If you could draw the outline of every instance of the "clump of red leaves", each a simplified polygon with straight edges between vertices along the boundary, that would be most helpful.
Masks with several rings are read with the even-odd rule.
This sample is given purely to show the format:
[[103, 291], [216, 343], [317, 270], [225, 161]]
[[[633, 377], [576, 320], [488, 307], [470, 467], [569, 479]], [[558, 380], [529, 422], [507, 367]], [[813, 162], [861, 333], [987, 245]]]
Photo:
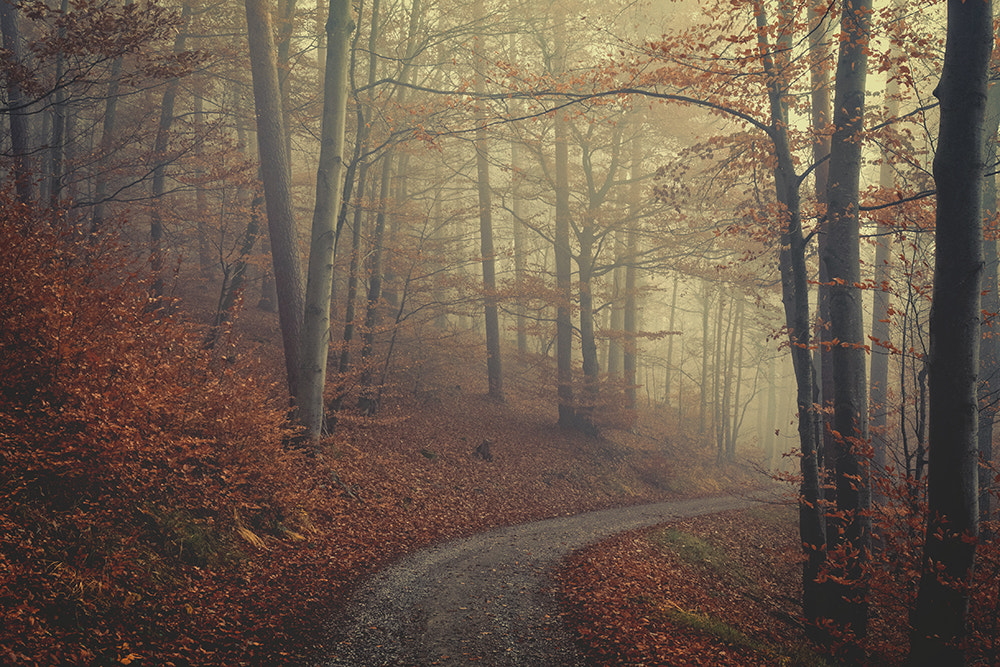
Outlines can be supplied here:
[[[793, 518], [785, 507], [766, 510], [756, 508], [671, 523], [668, 529], [693, 536], [709, 545], [715, 555], [699, 563], [700, 555], [687, 556], [658, 537], [667, 528], [655, 528], [629, 532], [577, 552], [565, 561], [556, 575], [570, 625], [578, 633], [591, 665], [761, 665], [785, 664], [781, 649], [796, 637], [804, 642], [804, 633], [796, 620], [798, 542]], [[724, 624], [757, 643], [733, 641], [703, 628], [702, 621]]]
[[[920, 479], [890, 466], [873, 476], [879, 499], [872, 513], [875, 548], [864, 574], [869, 587], [870, 622], [868, 636], [859, 644], [870, 665], [903, 665], [908, 661], [911, 615], [915, 607], [921, 574], [927, 517], [926, 478]], [[997, 584], [1000, 579], [1000, 528], [998, 496], [1000, 492], [1000, 475], [993, 474], [991, 485], [986, 489], [992, 510], [981, 524], [975, 565], [970, 582], [965, 587], [970, 600], [967, 621], [968, 634], [964, 641], [967, 664], [994, 665], [1000, 662], [1000, 591]], [[845, 638], [844, 643], [850, 649], [859, 642]]]
[[267, 385], [257, 382], [223, 349], [203, 350], [203, 335], [171, 314], [172, 304], [150, 300], [134, 264], [110, 241], [87, 240], [58, 216], [45, 217], [5, 199], [0, 204], [0, 388], [0, 662], [7, 664], [76, 664], [132, 662], [155, 649], [162, 663], [197, 654], [185, 627], [204, 621], [210, 633], [229, 621], [215, 616], [232, 604], [233, 591], [208, 573], [219, 563], [240, 561], [240, 531], [277, 515], [294, 527], [295, 509], [312, 503], [310, 484], [294, 486], [295, 457], [281, 448], [282, 417]]

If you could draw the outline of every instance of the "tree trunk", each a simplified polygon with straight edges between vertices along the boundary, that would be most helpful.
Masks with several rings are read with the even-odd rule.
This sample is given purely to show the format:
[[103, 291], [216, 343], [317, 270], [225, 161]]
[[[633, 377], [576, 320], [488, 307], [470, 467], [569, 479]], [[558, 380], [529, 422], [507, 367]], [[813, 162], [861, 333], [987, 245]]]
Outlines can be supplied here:
[[[326, 53], [327, 46], [326, 37], [326, 30], [323, 17], [328, 16], [325, 0], [316, 0], [315, 11], [315, 26], [314, 28], [317, 40], [317, 45], [316, 62], [318, 73], [317, 83], [322, 87], [325, 81]], [[360, 23], [361, 7], [362, 3], [359, 3], [358, 14], [358, 20]]]
[[623, 368], [626, 396], [626, 407], [633, 410], [637, 407], [636, 387], [637, 383], [636, 371], [638, 350], [637, 283], [637, 271], [636, 264], [639, 248], [639, 240], [636, 228], [639, 208], [641, 208], [640, 195], [640, 181], [642, 165], [641, 139], [640, 133], [642, 118], [637, 115], [633, 117], [636, 127], [632, 137], [631, 174], [632, 184], [629, 195], [630, 205], [633, 213], [626, 228], [625, 253], [627, 260], [625, 272], [625, 299], [623, 317]]
[[[9, 119], [11, 138], [11, 149], [14, 160], [12, 174], [19, 202], [26, 204], [33, 200], [33, 188], [31, 180], [29, 130], [28, 116], [24, 112], [25, 99], [20, 87], [12, 77], [6, 77], [6, 86], [7, 104], [10, 109]], [[3, 46], [12, 64], [20, 64], [22, 60], [22, 52], [18, 19], [18, 8], [13, 4], [13, 0], [0, 0], [0, 32], [2, 32]]]
[[669, 331], [667, 344], [666, 373], [664, 382], [665, 392], [665, 404], [669, 406], [671, 403], [671, 391], [673, 349], [675, 335], [674, 333], [675, 319], [677, 307], [677, 298], [679, 277], [675, 274], [673, 284], [668, 329]]
[[729, 431], [726, 450], [726, 459], [733, 463], [736, 458], [736, 445], [741, 419], [740, 398], [744, 357], [743, 352], [745, 329], [745, 299], [742, 291], [738, 296], [734, 324], [739, 333], [738, 340], [735, 330], [733, 336], [734, 348], [730, 353], [734, 359], [736, 370], [732, 416], [732, 425]]
[[287, 153], [284, 140], [285, 136], [271, 21], [263, 0], [245, 0], [249, 47], [257, 123], [257, 136], [277, 296], [279, 319], [282, 335], [289, 392], [294, 401], [298, 396], [301, 370], [300, 339], [304, 307], [303, 279], [292, 204]]
[[[983, 180], [983, 220], [992, 233], [984, 234], [984, 269], [981, 302], [981, 309], [983, 314], [979, 377], [977, 396], [979, 405], [978, 442], [979, 455], [983, 464], [979, 468], [979, 506], [981, 523], [990, 518], [992, 507], [990, 490], [994, 473], [992, 466], [993, 453], [992, 446], [994, 425], [1000, 399], [1000, 303], [998, 289], [998, 256], [996, 235], [997, 191], [995, 174], [989, 174]], [[990, 86], [988, 94], [984, 138], [985, 165], [995, 165], [997, 160], [997, 134], [1000, 123], [1000, 85], [995, 83]]]
[[320, 152], [317, 176], [316, 198], [312, 228], [302, 336], [302, 370], [299, 400], [299, 415], [310, 439], [317, 441], [323, 433], [325, 407], [323, 396], [331, 335], [330, 309], [334, 271], [334, 253], [337, 217], [340, 211], [345, 167], [343, 158], [344, 154], [350, 34], [355, 29], [350, 0], [331, 0], [329, 17], [326, 27], [328, 42]]
[[[519, 295], [517, 299], [521, 300], [520, 290], [524, 289], [526, 274], [526, 255], [522, 206], [521, 183], [523, 178], [521, 148], [518, 140], [516, 136], [510, 141], [511, 163], [511, 208], [515, 279]], [[523, 355], [527, 353], [527, 326], [524, 303], [516, 303], [516, 336], [518, 352]], [[517, 62], [517, 35], [512, 31], [509, 37], [510, 62]], [[520, 106], [516, 100], [511, 100], [511, 116], [516, 117], [520, 116]]]
[[[876, 229], [877, 243], [874, 262], [874, 283], [872, 313], [872, 337], [869, 388], [870, 436], [873, 449], [873, 467], [878, 474], [884, 471], [887, 463], [887, 449], [889, 441], [887, 430], [888, 407], [888, 381], [889, 351], [879, 343], [890, 343], [889, 310], [890, 306], [889, 283], [892, 273], [890, 264], [891, 258], [890, 246], [892, 242], [889, 227], [879, 222]], [[899, 85], [896, 79], [892, 78], [886, 83], [885, 98], [886, 117], [891, 120], [899, 114]], [[895, 187], [894, 172], [888, 151], [883, 151], [879, 179], [880, 188], [891, 189]], [[901, 0], [895, 0], [894, 8], [898, 13], [902, 7]]]
[[211, 250], [208, 238], [208, 219], [209, 215], [207, 193], [203, 180], [206, 172], [204, 153], [205, 126], [204, 119], [204, 99], [201, 90], [196, 90], [195, 95], [195, 133], [197, 166], [196, 171], [198, 179], [196, 186], [196, 222], [199, 268], [200, 276], [206, 281], [213, 276], [214, 263], [212, 259]]
[[578, 415], [581, 428], [592, 434], [597, 434], [593, 419], [593, 410], [597, 399], [598, 389], [599, 369], [595, 330], [592, 282], [594, 264], [593, 249], [593, 227], [587, 222], [580, 231], [578, 236], [580, 244], [578, 263], [580, 282], [579, 292], [581, 348], [582, 366], [587, 394]]
[[[338, 368], [340, 374], [346, 373], [350, 365], [351, 345], [356, 330], [357, 306], [357, 297], [361, 259], [362, 223], [371, 158], [367, 155], [371, 134], [371, 128], [362, 103], [357, 93], [357, 85], [352, 85], [356, 109], [355, 161], [362, 160], [357, 172], [356, 197], [352, 220], [352, 240], [345, 314], [345, 324]], [[375, 49], [377, 45], [378, 25], [380, 10], [380, 0], [374, 0], [372, 6], [372, 17], [368, 45], [369, 60], [368, 67], [369, 105], [373, 105], [373, 94], [372, 90], [377, 74], [377, 61]], [[352, 62], [356, 57], [356, 47], [360, 34], [360, 30], [355, 35], [352, 51]], [[363, 4], [358, 8], [359, 22], [362, 16]], [[335, 403], [338, 408], [344, 396], [340, 396]], [[353, 78], [353, 63], [352, 63], [351, 72]], [[346, 217], [346, 210], [341, 214]]]
[[[520, 147], [514, 139], [511, 143], [511, 200], [513, 244], [515, 275], [515, 283], [518, 287], [518, 291], [524, 289], [526, 274], [526, 249], [524, 227], [522, 221], [522, 198], [520, 193], [521, 169]], [[523, 303], [518, 303], [516, 307], [516, 331], [517, 349], [520, 354], [526, 354], [528, 350], [527, 345], [527, 320]], [[514, 38], [512, 34], [512, 43]]]
[[[162, 100], [160, 117], [154, 142], [153, 155], [155, 165], [152, 175], [150, 238], [150, 265], [153, 276], [152, 293], [157, 296], [162, 295], [163, 287], [162, 273], [164, 260], [163, 237], [163, 215], [166, 169], [166, 152], [169, 144], [170, 132], [174, 118], [174, 110], [179, 83], [178, 78], [173, 78], [166, 84]], [[184, 52], [187, 34], [187, 27], [192, 11], [190, 2], [184, 2], [181, 15], [182, 26], [176, 36], [172, 49], [175, 55]], [[50, 192], [51, 197], [56, 197], [55, 193]], [[58, 115], [52, 121], [58, 122]], [[57, 183], [53, 179], [53, 187]]]
[[378, 206], [369, 261], [369, 281], [364, 330], [362, 338], [361, 359], [362, 363], [361, 392], [359, 399], [359, 408], [363, 414], [372, 415], [378, 410], [378, 397], [380, 393], [373, 385], [374, 379], [372, 356], [374, 352], [374, 344], [379, 316], [379, 306], [382, 299], [384, 243], [386, 216], [385, 210], [392, 167], [393, 153], [390, 149], [384, 153], [379, 189]]
[[863, 324], [862, 291], [860, 287], [859, 186], [867, 63], [866, 51], [870, 32], [871, 0], [843, 0], [841, 13], [842, 29], [846, 38], [841, 41], [837, 65], [834, 107], [834, 132], [831, 147], [827, 218], [827, 243], [820, 256], [829, 274], [830, 336], [837, 344], [832, 347], [834, 402], [833, 428], [836, 463], [836, 505], [843, 518], [842, 530], [835, 531], [830, 550], [843, 547], [843, 584], [838, 584], [831, 612], [832, 619], [861, 638], [867, 633], [868, 607], [863, 570], [871, 544], [870, 520], [867, 514], [870, 507], [870, 479], [866, 452], [868, 433], [866, 358]]
[[627, 261], [624, 255], [625, 247], [619, 240], [620, 236], [616, 234], [616, 249], [615, 266], [612, 276], [612, 298], [609, 327], [612, 334], [609, 338], [608, 344], [607, 371], [609, 377], [620, 378], [622, 374], [624, 349], [621, 341], [621, 337], [624, 326], [624, 310], [623, 306], [625, 269], [623, 265]]
[[[573, 336], [571, 316], [572, 299], [571, 288], [572, 259], [570, 244], [570, 217], [568, 156], [566, 111], [557, 111], [554, 119], [555, 177], [555, 193], [556, 199], [554, 248], [558, 299], [556, 319], [556, 335], [558, 419], [560, 426], [567, 427], [575, 425], [575, 410], [573, 404], [572, 371], [572, 358]], [[563, 74], [566, 46], [562, 30], [563, 16], [556, 15], [555, 38], [556, 61], [555, 74]]]
[[[61, 50], [56, 53], [55, 72], [55, 82], [57, 87], [54, 96], [51, 109], [52, 119], [50, 150], [49, 196], [51, 209], [56, 209], [60, 202], [64, 165], [65, 136], [67, 111], [66, 106], [67, 95], [64, 80], [64, 54]], [[69, 12], [69, 0], [61, 0], [60, 7], [60, 12], [63, 17]], [[65, 25], [59, 25], [58, 33], [59, 39], [65, 39], [66, 33]], [[184, 31], [177, 36], [183, 45]], [[191, 14], [189, 10], [185, 19]]]
[[224, 324], [231, 321], [236, 299], [244, 287], [249, 257], [260, 231], [259, 210], [264, 203], [261, 197], [254, 196], [251, 206], [251, 213], [246, 232], [236, 261], [230, 271], [228, 267], [224, 273], [214, 325], [209, 333], [205, 346], [208, 350], [213, 348], [217, 342]]
[[[495, 256], [493, 237], [492, 204], [488, 156], [488, 141], [485, 112], [481, 106], [486, 103], [482, 100], [476, 110], [476, 131], [475, 140], [480, 232], [480, 251], [482, 264], [488, 393], [492, 400], [504, 401], [498, 309], [496, 293]], [[482, 36], [475, 38], [476, 70], [474, 87], [477, 95], [482, 96], [485, 92], [484, 74], [480, 70], [486, 68]], [[477, 21], [482, 20], [484, 13], [482, 0], [474, 2], [474, 15]]]
[[297, 0], [279, 0], [277, 4], [278, 18], [276, 52], [276, 60], [278, 69], [279, 87], [281, 98], [285, 148], [288, 157], [289, 177], [292, 164], [291, 93], [291, 70], [290, 51], [294, 27], [294, 18]]
[[722, 414], [724, 398], [720, 394], [726, 394], [723, 385], [727, 386], [725, 368], [725, 357], [724, 342], [727, 337], [728, 330], [723, 327], [725, 307], [725, 299], [720, 291], [717, 314], [715, 321], [715, 346], [712, 371], [713, 378], [712, 389], [712, 430], [716, 441], [717, 457], [717, 462], [721, 462], [724, 446], [724, 426], [725, 420]]
[[[889, 351], [879, 343], [890, 344], [889, 309], [891, 305], [888, 282], [891, 278], [890, 228], [880, 222], [877, 226], [877, 244], [875, 254], [872, 327], [871, 366], [869, 387], [870, 433], [873, 450], [873, 465], [876, 471], [882, 471], [887, 463], [886, 450], [887, 446], [888, 384]], [[880, 169], [880, 188], [894, 188], [893, 167], [884, 161]], [[883, 161], [889, 157], [883, 154]]]
[[774, 431], [776, 427], [777, 413], [777, 404], [775, 372], [775, 360], [772, 356], [768, 358], [766, 369], [767, 395], [767, 407], [764, 422], [764, 430], [763, 434], [764, 440], [763, 447], [769, 471], [775, 469], [776, 439]]
[[[829, 128], [831, 120], [830, 105], [830, 72], [829, 68], [830, 46], [828, 39], [829, 21], [829, 3], [825, 0], [812, 0], [809, 7], [809, 53], [811, 61], [810, 72], [810, 111], [813, 134], [812, 143], [812, 157], [814, 165], [815, 196], [820, 209], [824, 214], [828, 204], [829, 158], [831, 147]], [[829, 327], [830, 315], [830, 279], [826, 264], [820, 261], [817, 291], [817, 306], [819, 325], [814, 368], [816, 388], [818, 395], [816, 402], [824, 407], [815, 420], [818, 462], [821, 468], [832, 465], [834, 442], [830, 413], [833, 404], [834, 384], [832, 365], [831, 336]], [[821, 257], [826, 250], [828, 221], [821, 219], [817, 243]], [[791, 25], [793, 20], [789, 15], [788, 3], [781, 3], [784, 25]]]
[[702, 310], [702, 342], [700, 394], [699, 415], [699, 434], [705, 435], [707, 428], [708, 390], [709, 347], [709, 317], [711, 301], [711, 284], [707, 279], [703, 279]]
[[[419, 21], [421, 10], [420, 0], [414, 0], [409, 15], [406, 43], [398, 80], [406, 84], [411, 84], [411, 73], [413, 73], [413, 63], [416, 53], [416, 42], [420, 26]], [[408, 151], [401, 151], [396, 159], [394, 185], [394, 194], [397, 205], [395, 210], [402, 211], [406, 195], [406, 185], [410, 155]], [[384, 263], [383, 288], [383, 298], [390, 307], [398, 310], [401, 301], [398, 292], [398, 284], [395, 261], [388, 261]], [[400, 226], [403, 216], [398, 214], [391, 217], [387, 247], [390, 253], [397, 247]], [[395, 87], [396, 104], [401, 108], [405, 108], [407, 95], [410, 89], [407, 85]], [[396, 334], [394, 329], [393, 340]]]
[[993, 42], [992, 3], [949, 0], [946, 48], [941, 79], [935, 93], [940, 103], [939, 143], [932, 167], [937, 191], [935, 243], [934, 299], [930, 314], [928, 520], [924, 551], [924, 563], [914, 615], [910, 660], [915, 665], [964, 665], [963, 641], [968, 603], [968, 585], [975, 558], [978, 528], [977, 373], [979, 366], [981, 277], [983, 272], [982, 229], [983, 128], [987, 95], [987, 73]]
[[802, 230], [799, 191], [788, 135], [788, 111], [783, 88], [783, 72], [778, 65], [785, 63], [791, 48], [791, 36], [786, 30], [781, 33], [776, 44], [777, 65], [765, 38], [767, 25], [763, 4], [757, 4], [757, 21], [765, 71], [768, 75], [768, 92], [771, 121], [770, 132], [774, 146], [776, 161], [774, 171], [776, 195], [782, 217], [779, 268], [782, 285], [782, 298], [795, 378], [801, 477], [799, 509], [799, 532], [806, 558], [803, 564], [803, 615], [812, 623], [822, 617], [826, 606], [823, 587], [817, 581], [826, 553], [826, 530], [820, 482], [813, 402], [813, 369], [810, 357], [810, 321], [808, 283], [809, 277], [806, 264], [806, 242]]

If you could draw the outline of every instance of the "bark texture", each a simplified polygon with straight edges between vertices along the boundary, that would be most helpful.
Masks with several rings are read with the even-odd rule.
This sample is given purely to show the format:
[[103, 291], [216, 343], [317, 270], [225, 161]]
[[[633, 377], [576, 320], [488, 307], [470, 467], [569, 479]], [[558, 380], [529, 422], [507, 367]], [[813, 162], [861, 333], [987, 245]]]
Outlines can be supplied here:
[[840, 43], [837, 65], [832, 138], [827, 196], [827, 240], [821, 251], [821, 262], [825, 265], [829, 279], [829, 324], [831, 340], [834, 415], [832, 425], [834, 440], [836, 506], [840, 513], [838, 531], [831, 531], [831, 548], [844, 547], [837, 562], [843, 577], [830, 610], [831, 619], [860, 637], [866, 635], [868, 611], [862, 572], [871, 544], [870, 521], [866, 513], [870, 507], [870, 488], [866, 359], [860, 267], [859, 194], [865, 90], [867, 77], [867, 46], [870, 34], [871, 0], [845, 0], [841, 5], [841, 27], [844, 37]]
[[300, 340], [304, 307], [303, 278], [290, 191], [289, 162], [284, 139], [285, 135], [271, 18], [262, 0], [246, 0], [247, 26], [257, 125], [257, 136], [272, 258], [289, 391], [294, 401], [299, 391], [300, 360]]
[[982, 225], [983, 128], [987, 95], [987, 70], [993, 43], [991, 1], [949, 0], [946, 50], [941, 80], [935, 93], [940, 103], [940, 140], [932, 169], [937, 187], [936, 246], [933, 305], [930, 316], [928, 522], [924, 551], [924, 565], [914, 616], [910, 660], [913, 665], [964, 665], [962, 646], [968, 602], [967, 584], [975, 558], [978, 523], [977, 378], [980, 335], [980, 283], [983, 270]]
[[[481, 106], [476, 111], [476, 133], [475, 138], [480, 235], [480, 246], [483, 282], [488, 388], [488, 395], [499, 402], [504, 400], [498, 308], [496, 293], [496, 264], [493, 238], [492, 199], [488, 153], [489, 147], [485, 113]], [[483, 95], [485, 91], [484, 75], [481, 70], [487, 64], [483, 54], [483, 39], [480, 35], [476, 40], [476, 65], [475, 90], [478, 95]], [[484, 13], [483, 0], [476, 0], [474, 13], [477, 20], [482, 20]]]
[[302, 371], [299, 401], [299, 417], [311, 439], [316, 440], [323, 434], [325, 408], [323, 398], [331, 334], [330, 311], [334, 269], [334, 251], [336, 239], [336, 222], [341, 206], [345, 170], [344, 157], [349, 52], [350, 36], [355, 28], [349, 0], [331, 0], [329, 17], [326, 27], [328, 41], [320, 151], [317, 175], [317, 188], [312, 229], [302, 337]]
[[763, 65], [768, 76], [768, 92], [771, 121], [769, 131], [776, 157], [774, 175], [781, 233], [779, 268], [782, 286], [782, 297], [796, 386], [795, 399], [798, 415], [801, 481], [799, 508], [799, 530], [806, 558], [803, 564], [803, 613], [808, 621], [815, 621], [824, 615], [826, 607], [825, 589], [816, 581], [825, 560], [827, 542], [822, 490], [819, 473], [818, 444], [815, 425], [816, 416], [813, 406], [814, 371], [811, 358], [810, 315], [808, 284], [809, 276], [806, 264], [806, 240], [802, 231], [799, 185], [801, 181], [795, 172], [788, 134], [788, 110], [783, 87], [782, 66], [791, 46], [791, 35], [786, 32], [779, 35], [774, 58], [766, 41], [767, 21], [764, 8], [760, 3], [757, 10], [757, 22], [763, 54]]
[[[9, 119], [11, 138], [11, 148], [14, 160], [12, 173], [19, 202], [26, 204], [33, 200], [33, 187], [31, 181], [29, 159], [30, 150], [28, 117], [24, 112], [25, 98], [19, 85], [12, 78], [8, 78], [6, 87], [7, 101], [10, 110]], [[15, 64], [20, 64], [22, 59], [20, 32], [18, 24], [18, 10], [11, 0], [0, 0], [0, 30], [3, 40], [3, 46], [9, 55], [10, 61]]]

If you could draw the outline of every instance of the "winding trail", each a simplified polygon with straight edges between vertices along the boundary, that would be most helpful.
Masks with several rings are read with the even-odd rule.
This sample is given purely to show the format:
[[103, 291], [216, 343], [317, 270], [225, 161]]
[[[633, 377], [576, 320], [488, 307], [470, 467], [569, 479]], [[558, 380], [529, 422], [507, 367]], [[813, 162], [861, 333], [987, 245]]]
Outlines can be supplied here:
[[577, 549], [620, 532], [685, 518], [751, 506], [753, 499], [729, 496], [674, 501], [611, 509], [546, 520], [499, 529], [430, 547], [411, 555], [368, 580], [355, 593], [333, 631], [335, 655], [325, 664], [329, 667], [401, 665], [520, 665], [568, 666], [581, 664], [572, 636], [564, 624], [548, 575], [561, 558]]

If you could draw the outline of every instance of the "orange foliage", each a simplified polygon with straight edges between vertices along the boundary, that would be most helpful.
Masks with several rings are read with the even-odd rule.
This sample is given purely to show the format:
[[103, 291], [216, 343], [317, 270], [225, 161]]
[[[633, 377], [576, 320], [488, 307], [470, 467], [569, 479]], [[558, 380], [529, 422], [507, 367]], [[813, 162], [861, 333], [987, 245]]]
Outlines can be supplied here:
[[[262, 513], [286, 513], [308, 501], [307, 489], [291, 492], [289, 458], [280, 445], [282, 415], [269, 387], [256, 382], [229, 350], [203, 351], [201, 333], [171, 314], [172, 303], [150, 303], [137, 269], [111, 241], [86, 241], [63, 218], [46, 219], [6, 199], [0, 203], [0, 372], [6, 380], [0, 399], [0, 613], [0, 662], [7, 664], [64, 664], [114, 661], [140, 649], [138, 635], [164, 642], [168, 656], [180, 623], [163, 612], [181, 601], [170, 597], [179, 580], [197, 591], [200, 568], [229, 548], [216, 543], [241, 517], [249, 522]], [[156, 633], [140, 632], [131, 623], [140, 617], [157, 627]]]
[[[758, 508], [703, 517], [670, 524], [669, 528], [696, 536], [712, 545], [711, 561], [680, 555], [685, 550], [663, 545], [659, 527], [621, 534], [603, 543], [583, 549], [565, 561], [557, 576], [571, 627], [581, 636], [590, 665], [630, 664], [739, 666], [784, 664], [782, 654], [796, 637], [805, 640], [795, 617], [798, 547], [793, 519], [786, 513], [783, 520], [760, 520]], [[757, 647], [712, 635], [698, 627], [698, 619], [716, 619], [757, 642]]]
[[[113, 242], [85, 239], [67, 221], [48, 213], [44, 216], [0, 196], [0, 370], [6, 379], [0, 397], [0, 663], [16, 665], [87, 664], [300, 664], [329, 653], [326, 627], [353, 582], [387, 560], [439, 539], [530, 519], [662, 498], [673, 485], [675, 447], [646, 423], [641, 434], [618, 433], [612, 440], [583, 438], [554, 426], [554, 408], [528, 393], [536, 368], [514, 366], [507, 405], [499, 405], [468, 389], [482, 378], [478, 342], [447, 339], [447, 354], [422, 343], [401, 345], [399, 369], [378, 420], [342, 411], [335, 436], [314, 449], [298, 449], [285, 424], [285, 399], [280, 389], [275, 316], [246, 312], [210, 351], [204, 347], [207, 326], [184, 320], [185, 303], [149, 300], [143, 265]], [[493, 461], [476, 460], [471, 452], [489, 438]]]

